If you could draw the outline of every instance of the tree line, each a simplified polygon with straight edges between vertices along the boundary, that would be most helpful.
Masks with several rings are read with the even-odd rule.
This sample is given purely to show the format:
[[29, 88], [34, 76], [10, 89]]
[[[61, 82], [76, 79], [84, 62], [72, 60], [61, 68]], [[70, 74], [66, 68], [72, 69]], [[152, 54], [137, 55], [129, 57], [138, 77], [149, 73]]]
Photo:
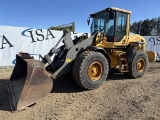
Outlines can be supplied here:
[[130, 29], [131, 32], [136, 33], [137, 33], [137, 30], [139, 22], [141, 22], [141, 24], [140, 35], [145, 36], [160, 36], [160, 17], [156, 18], [148, 19], [146, 19], [142, 21], [134, 22], [135, 23], [131, 24]]

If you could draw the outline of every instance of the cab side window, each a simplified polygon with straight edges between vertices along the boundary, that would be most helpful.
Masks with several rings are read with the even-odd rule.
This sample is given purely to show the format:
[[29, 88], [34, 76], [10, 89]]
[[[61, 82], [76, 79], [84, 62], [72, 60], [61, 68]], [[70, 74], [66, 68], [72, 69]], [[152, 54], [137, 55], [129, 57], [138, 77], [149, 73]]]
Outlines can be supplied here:
[[121, 40], [126, 34], [127, 20], [127, 18], [128, 14], [126, 13], [121, 12], [117, 12], [117, 21], [116, 34], [116, 40], [117, 42], [121, 41]]

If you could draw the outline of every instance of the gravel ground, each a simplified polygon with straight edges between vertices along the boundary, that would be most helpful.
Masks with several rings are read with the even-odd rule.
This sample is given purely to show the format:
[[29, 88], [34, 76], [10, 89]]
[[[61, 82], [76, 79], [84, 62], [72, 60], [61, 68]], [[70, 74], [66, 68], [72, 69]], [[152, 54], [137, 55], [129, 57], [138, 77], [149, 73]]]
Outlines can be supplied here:
[[10, 75], [12, 71], [12, 68], [0, 68], [0, 120], [73, 120], [106, 120], [160, 120], [160, 62], [156, 62], [154, 63], [150, 63], [147, 73], [141, 78], [137, 79], [131, 79], [127, 78], [124, 74], [116, 73], [110, 75], [100, 88], [94, 90], [88, 91], [84, 91], [83, 89], [76, 85], [71, 75], [66, 75], [54, 81], [54, 86], [53, 91], [44, 98], [40, 100], [33, 106], [23, 111], [12, 113], [10, 112], [10, 108], [8, 96], [7, 85]]

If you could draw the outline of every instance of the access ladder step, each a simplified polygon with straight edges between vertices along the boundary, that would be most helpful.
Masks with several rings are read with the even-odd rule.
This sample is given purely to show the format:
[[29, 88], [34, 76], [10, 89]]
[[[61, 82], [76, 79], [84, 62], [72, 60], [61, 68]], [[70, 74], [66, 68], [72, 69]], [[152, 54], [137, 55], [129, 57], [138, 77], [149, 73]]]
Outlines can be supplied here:
[[118, 62], [120, 62], [119, 67], [119, 71], [122, 72], [129, 72], [129, 68], [128, 63], [126, 56], [127, 55], [120, 55], [119, 58], [120, 61]]
[[127, 59], [125, 58], [120, 58], [121, 61], [127, 61]]
[[119, 68], [120, 72], [128, 72], [129, 70], [129, 69], [128, 65], [120, 65], [120, 70]]
[[124, 64], [126, 65], [120, 65], [120, 69], [119, 67], [120, 72], [128, 72], [129, 71], [128, 64]]

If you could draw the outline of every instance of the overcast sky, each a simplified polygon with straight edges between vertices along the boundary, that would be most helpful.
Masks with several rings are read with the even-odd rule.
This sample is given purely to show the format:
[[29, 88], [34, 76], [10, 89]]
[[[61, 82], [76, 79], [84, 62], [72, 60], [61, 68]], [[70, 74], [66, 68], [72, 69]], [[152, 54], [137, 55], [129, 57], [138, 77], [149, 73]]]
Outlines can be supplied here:
[[159, 17], [160, 15], [160, 0], [0, 0], [0, 25], [5, 26], [14, 26], [23, 27], [42, 28], [46, 28], [67, 23], [75, 22], [76, 32], [89, 32], [90, 30], [89, 26], [87, 24], [87, 18], [90, 14], [108, 7], [117, 7], [125, 9], [132, 11], [131, 20], [131, 22], [143, 20], [147, 18], [151, 19], [152, 18]]

